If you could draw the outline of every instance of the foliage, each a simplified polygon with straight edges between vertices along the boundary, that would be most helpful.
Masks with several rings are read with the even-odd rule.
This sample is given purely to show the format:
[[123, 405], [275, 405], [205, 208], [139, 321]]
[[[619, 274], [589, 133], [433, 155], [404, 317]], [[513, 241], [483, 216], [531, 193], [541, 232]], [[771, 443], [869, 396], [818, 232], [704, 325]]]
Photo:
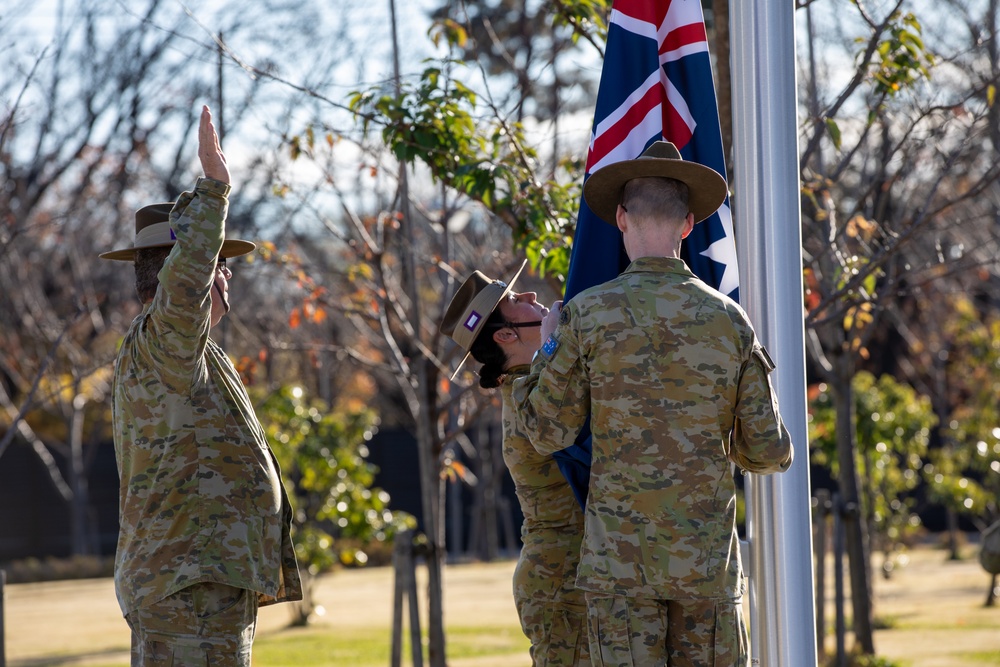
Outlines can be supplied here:
[[[523, 128], [496, 115], [478, 119], [480, 100], [478, 95], [453, 75], [453, 69], [465, 67], [461, 61], [447, 60], [440, 64], [426, 67], [416, 84], [401, 84], [399, 94], [377, 88], [352, 94], [349, 105], [361, 119], [366, 133], [375, 125], [381, 126], [381, 138], [400, 161], [427, 165], [435, 179], [484, 206], [512, 229], [515, 244], [542, 275], [564, 276], [568, 270], [569, 252], [574, 226], [573, 219], [580, 195], [578, 178], [562, 184], [550, 179], [540, 180], [536, 172], [538, 153], [526, 143]], [[572, 168], [572, 163], [564, 161], [561, 165]]]
[[997, 498], [1000, 493], [1000, 405], [996, 399], [1000, 394], [1000, 316], [983, 319], [972, 302], [964, 298], [957, 298], [955, 305], [955, 314], [946, 327], [946, 332], [953, 345], [953, 351], [948, 357], [948, 379], [953, 391], [951, 417], [943, 430], [944, 446], [933, 454], [924, 471], [933, 499], [961, 514], [972, 517], [982, 530], [1000, 515]]
[[[846, 336], [842, 345], [864, 359], [868, 353], [863, 341], [870, 335], [882, 299], [896, 284], [885, 268], [888, 257], [901, 249], [902, 239], [918, 231], [920, 219], [906, 219], [904, 206], [889, 207], [894, 187], [903, 193], [926, 175], [895, 168], [896, 162], [909, 163], [909, 153], [920, 149], [918, 126], [947, 122], [919, 109], [919, 98], [904, 97], [918, 94], [920, 85], [929, 80], [938, 57], [923, 43], [921, 24], [913, 14], [894, 11], [879, 20], [864, 15], [872, 32], [854, 39], [855, 75], [842, 90], [825, 92], [836, 100], [806, 126], [808, 140], [801, 159], [804, 206], [803, 242], [807, 250], [808, 324], [818, 328], [832, 320], [841, 322]], [[864, 125], [858, 126], [855, 105], [861, 103], [868, 109]], [[820, 145], [827, 140], [833, 150], [820, 156]], [[889, 108], [888, 101], [896, 100], [896, 108]], [[873, 161], [871, 156], [880, 156], [882, 161]]]
[[[876, 379], [870, 372], [862, 371], [853, 378], [852, 387], [855, 402], [856, 454], [857, 468], [863, 472], [867, 488], [865, 515], [870, 518], [875, 529], [890, 545], [898, 542], [919, 525], [919, 518], [914, 512], [915, 500], [910, 494], [921, 481], [920, 473], [925, 464], [930, 432], [937, 420], [928, 397], [918, 395], [913, 388], [886, 374]], [[839, 473], [835, 427], [836, 399], [825, 385], [821, 385], [810, 402], [810, 442], [813, 449], [811, 459], [814, 464], [827, 466], [835, 476]]]
[[[839, 423], [847, 423], [848, 411], [857, 409], [859, 426], [868, 417], [851, 396], [849, 381], [858, 368], [892, 374], [931, 397], [935, 407], [948, 403], [937, 377], [938, 355], [948, 348], [931, 345], [931, 333], [942, 318], [922, 315], [956, 287], [957, 277], [995, 263], [997, 241], [995, 204], [982, 195], [996, 186], [996, 120], [983, 99], [1000, 74], [980, 46], [982, 24], [994, 25], [982, 3], [947, 0], [956, 11], [927, 4], [923, 20], [899, 10], [902, 4], [807, 2], [797, 5], [809, 16], [801, 41], [808, 54], [801, 98], [804, 104], [799, 167], [802, 186], [802, 241], [805, 270], [806, 333], [813, 370], [841, 394]], [[869, 522], [888, 539], [906, 529], [912, 507], [892, 506], [893, 497], [882, 486], [907, 488], [921, 480], [920, 469], [912, 469], [914, 451], [895, 451], [890, 439], [856, 443], [852, 432], [826, 435], [840, 447], [824, 452], [836, 471], [843, 502], [866, 509], [868, 521], [850, 522], [846, 541], [850, 565], [854, 635], [865, 653], [874, 653], [870, 597]], [[882, 441], [887, 450], [871, 449]]]
[[307, 400], [300, 388], [286, 386], [268, 396], [258, 407], [258, 414], [286, 480], [286, 488], [292, 490], [296, 530], [293, 537], [297, 556], [314, 576], [336, 564], [364, 566], [368, 556], [361, 547], [337, 548], [339, 540], [384, 542], [391, 539], [399, 529], [414, 524], [411, 516], [393, 513], [389, 508], [389, 495], [381, 489], [372, 488], [376, 469], [366, 459], [368, 453], [366, 445], [377, 427], [377, 416], [369, 409], [327, 409], [319, 403]]
[[594, 34], [597, 38], [602, 40], [606, 38], [607, 27], [605, 17], [611, 10], [612, 0], [555, 0], [554, 5], [554, 13], [553, 20], [555, 25], [569, 25], [575, 28], [573, 37], [574, 41], [589, 34]]
[[886, 38], [878, 43], [875, 60], [869, 65], [869, 74], [874, 80], [874, 92], [879, 95], [885, 94], [892, 96], [909, 87], [922, 78], [930, 78], [929, 68], [935, 62], [935, 56], [926, 49], [922, 37], [922, 27], [916, 17], [911, 13], [903, 13], [897, 11], [887, 19], [888, 29]]
[[[597, 83], [588, 67], [581, 67], [578, 59], [572, 57], [581, 38], [600, 52], [605, 40], [607, 27], [605, 18], [610, 10], [611, 0], [561, 0], [549, 3], [529, 3], [522, 0], [487, 0], [478, 2], [444, 2], [430, 14], [435, 24], [431, 30], [432, 38], [438, 47], [445, 37], [461, 60], [478, 65], [494, 82], [493, 89], [500, 90], [499, 105], [511, 112], [518, 122], [528, 118], [538, 121], [558, 123], [560, 116], [591, 108]], [[558, 153], [559, 136], [553, 136], [553, 149]]]

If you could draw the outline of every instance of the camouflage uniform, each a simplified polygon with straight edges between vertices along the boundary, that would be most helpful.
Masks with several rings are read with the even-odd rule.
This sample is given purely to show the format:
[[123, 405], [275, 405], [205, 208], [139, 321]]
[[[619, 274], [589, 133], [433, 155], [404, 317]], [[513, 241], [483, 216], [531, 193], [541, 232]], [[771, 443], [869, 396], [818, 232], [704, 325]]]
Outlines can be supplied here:
[[535, 667], [590, 666], [586, 626], [587, 611], [583, 592], [576, 587], [575, 580], [583, 530], [583, 512], [552, 457], [538, 454], [517, 426], [511, 395], [511, 380], [529, 371], [527, 365], [510, 369], [501, 390], [503, 401], [503, 458], [511, 474], [524, 519], [522, 526], [522, 548], [513, 579], [514, 600], [525, 635], [531, 640], [532, 663]]
[[[616, 601], [664, 607], [651, 641], [658, 641], [674, 665], [684, 664], [682, 646], [694, 643], [685, 633], [708, 634], [697, 623], [673, 622], [668, 601], [713, 601], [718, 611], [704, 622], [723, 622], [735, 614], [737, 626], [718, 629], [738, 645], [721, 651], [746, 652], [746, 632], [739, 606], [745, 587], [735, 524], [736, 500], [731, 464], [756, 474], [787, 470], [792, 460], [792, 445], [780, 417], [768, 376], [773, 367], [742, 308], [695, 277], [680, 259], [645, 257], [635, 260], [620, 277], [581, 293], [563, 307], [557, 331], [544, 343], [529, 375], [514, 382], [513, 393], [519, 422], [539, 453], [547, 454], [571, 444], [590, 412], [593, 437], [593, 458], [578, 586], [587, 591], [593, 664], [616, 664], [631, 651], [628, 645], [609, 646], [618, 630], [607, 625], [627, 620], [628, 612], [616, 607]], [[723, 664], [745, 664], [746, 656], [737, 656]]]
[[160, 287], [126, 333], [115, 366], [112, 404], [116, 455], [120, 478], [120, 528], [114, 581], [120, 605], [126, 616], [202, 581], [253, 591], [260, 605], [301, 598], [300, 580], [290, 537], [291, 512], [275, 460], [238, 374], [223, 350], [210, 337], [211, 298], [217, 258], [223, 243], [229, 185], [201, 178], [193, 193], [182, 194], [169, 217], [176, 241], [158, 276]]

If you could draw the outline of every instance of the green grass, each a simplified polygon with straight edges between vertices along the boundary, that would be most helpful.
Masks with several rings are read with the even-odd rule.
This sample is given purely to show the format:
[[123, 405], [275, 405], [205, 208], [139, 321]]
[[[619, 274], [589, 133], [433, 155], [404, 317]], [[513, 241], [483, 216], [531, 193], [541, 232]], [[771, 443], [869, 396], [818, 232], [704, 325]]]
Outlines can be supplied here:
[[[391, 635], [385, 628], [341, 631], [327, 627], [310, 628], [306, 627], [257, 638], [254, 644], [254, 667], [326, 667], [330, 665], [351, 665], [355, 667], [383, 667], [389, 663], [391, 648]], [[446, 649], [449, 659], [457, 659], [490, 656], [527, 656], [529, 643], [522, 633], [513, 631], [508, 627], [496, 626], [492, 627], [457, 627], [448, 631]], [[404, 664], [409, 664], [411, 652], [408, 635], [404, 635], [402, 653]], [[424, 635], [425, 647], [427, 639], [425, 630]]]
[[[253, 662], [255, 667], [329, 667], [333, 665], [350, 665], [354, 667], [385, 667], [390, 661], [391, 633], [385, 628], [339, 630], [328, 626], [308, 626], [304, 628], [293, 628], [258, 636], [254, 641]], [[448, 630], [446, 650], [449, 659], [511, 656], [514, 660], [528, 656], [529, 643], [522, 633], [507, 626], [491, 626], [473, 627], [461, 626]], [[23, 663], [25, 667], [58, 667], [78, 664], [79, 656], [63, 659], [54, 657]], [[412, 664], [408, 635], [403, 636], [402, 664]], [[128, 662], [87, 663], [87, 667], [129, 667]], [[425, 648], [427, 640], [425, 630], [424, 637]]]
[[255, 667], [286, 667], [291, 664], [300, 667], [324, 667], [328, 665], [356, 665], [360, 667], [371, 665], [383, 666], [389, 664], [390, 640], [384, 629], [352, 629], [342, 632], [326, 627], [313, 628], [305, 627], [257, 638], [254, 643], [253, 660]]
[[994, 650], [990, 651], [984, 651], [961, 653], [960, 655], [969, 660], [969, 664], [996, 665], [1000, 664], [1000, 650]]

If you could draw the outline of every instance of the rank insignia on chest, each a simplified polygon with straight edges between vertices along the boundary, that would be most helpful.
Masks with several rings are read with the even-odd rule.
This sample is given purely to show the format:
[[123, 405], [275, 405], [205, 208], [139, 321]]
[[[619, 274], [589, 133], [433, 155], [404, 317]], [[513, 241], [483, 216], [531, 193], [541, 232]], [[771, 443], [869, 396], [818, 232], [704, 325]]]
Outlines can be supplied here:
[[551, 357], [557, 349], [559, 344], [556, 338], [550, 335], [547, 339], [543, 345], [541, 349], [544, 355], [548, 357]]

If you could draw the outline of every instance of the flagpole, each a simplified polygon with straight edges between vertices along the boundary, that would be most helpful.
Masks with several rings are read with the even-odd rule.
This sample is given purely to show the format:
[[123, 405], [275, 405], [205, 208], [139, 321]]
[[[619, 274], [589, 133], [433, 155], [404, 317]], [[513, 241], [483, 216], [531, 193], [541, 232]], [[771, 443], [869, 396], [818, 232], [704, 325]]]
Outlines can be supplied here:
[[730, 1], [730, 12], [734, 145], [734, 224], [740, 272], [741, 302], [754, 323], [759, 337], [775, 361], [774, 383], [783, 418], [795, 445], [794, 465], [784, 474], [747, 477], [747, 533], [750, 555], [750, 614], [752, 665], [771, 667], [804, 667], [817, 665], [808, 446], [806, 419], [803, 301], [794, 43], [794, 4], [785, 0]]

